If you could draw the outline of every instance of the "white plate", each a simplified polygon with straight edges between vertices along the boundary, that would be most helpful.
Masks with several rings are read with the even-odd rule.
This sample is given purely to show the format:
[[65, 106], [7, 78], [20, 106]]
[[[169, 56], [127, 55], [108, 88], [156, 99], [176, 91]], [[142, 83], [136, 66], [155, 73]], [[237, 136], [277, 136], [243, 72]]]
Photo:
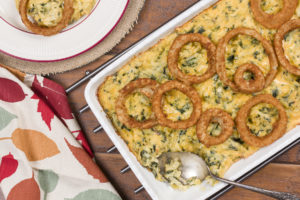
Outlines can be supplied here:
[[[174, 28], [183, 24], [197, 14], [217, 1], [218, 0], [202, 0], [167, 23], [146, 37], [133, 48], [110, 65], [90, 80], [85, 90], [85, 96], [87, 103], [102, 126], [130, 167], [149, 194], [154, 200], [181, 200], [185, 199], [194, 200], [198, 200], [205, 199], [216, 193], [226, 186], [226, 184], [221, 183], [211, 186], [205, 182], [199, 186], [195, 186], [185, 191], [181, 191], [175, 190], [165, 183], [156, 180], [153, 174], [140, 165], [136, 158], [130, 151], [123, 139], [117, 134], [110, 120], [99, 103], [97, 97], [97, 90], [103, 81], [105, 81], [107, 76], [111, 75], [117, 71], [135, 55], [146, 50], [166, 35], [174, 30]], [[266, 147], [261, 149], [246, 159], [243, 159], [237, 162], [229, 169], [225, 175], [225, 177], [231, 180], [235, 180], [242, 176], [268, 159], [295, 141], [300, 138], [300, 126], [299, 126], [284, 135], [284, 136], [272, 144]]]
[[97, 0], [95, 5], [90, 15], [84, 17], [74, 24], [68, 27], [60, 33], [54, 36], [46, 37], [34, 34], [29, 32], [22, 22], [15, 5], [15, 0], [0, 0], [0, 51], [12, 56], [25, 60], [40, 62], [47, 62], [63, 60], [76, 56], [92, 48], [103, 40], [113, 29], [116, 26], [126, 10], [129, 0]]

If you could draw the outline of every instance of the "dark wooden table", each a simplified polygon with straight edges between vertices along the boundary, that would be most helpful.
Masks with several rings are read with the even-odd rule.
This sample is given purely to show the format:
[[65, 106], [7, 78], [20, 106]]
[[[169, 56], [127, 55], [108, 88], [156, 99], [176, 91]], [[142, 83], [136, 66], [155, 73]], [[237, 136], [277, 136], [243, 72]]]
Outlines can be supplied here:
[[[108, 53], [89, 65], [73, 71], [61, 74], [50, 76], [51, 79], [56, 81], [66, 88], [71, 85], [74, 81], [79, 79], [84, 76], [86, 71], [95, 69], [109, 59], [115, 56], [121, 52], [126, 48], [164, 23], [197, 1], [198, 0], [147, 0], [143, 9], [139, 17], [138, 24], [136, 24], [132, 32], [125, 37], [121, 43]], [[97, 160], [100, 166], [106, 174], [120, 194], [126, 200], [134, 200], [151, 199], [145, 190], [136, 195], [133, 191], [141, 185], [133, 173], [129, 171], [121, 175], [120, 170], [127, 165], [121, 156], [116, 150], [108, 155], [106, 152], [113, 144], [103, 130], [94, 135], [93, 129], [99, 125], [96, 119], [93, 115], [91, 111], [87, 111], [77, 118], [89, 141], [96, 155]], [[247, 179], [244, 183], [274, 190], [287, 191], [300, 194], [300, 143], [298, 145], [268, 165], [251, 177]], [[225, 200], [233, 200], [231, 199], [241, 200], [268, 199], [265, 196], [241, 189], [235, 188], [223, 195], [220, 199]], [[86, 103], [83, 95], [85, 84], [69, 94], [69, 101], [74, 112], [78, 111]]]

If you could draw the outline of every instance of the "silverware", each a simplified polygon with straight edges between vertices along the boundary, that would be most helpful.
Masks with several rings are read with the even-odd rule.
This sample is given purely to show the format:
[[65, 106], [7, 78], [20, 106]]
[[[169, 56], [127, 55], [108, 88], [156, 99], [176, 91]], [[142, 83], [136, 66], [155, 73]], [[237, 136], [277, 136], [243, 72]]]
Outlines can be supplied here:
[[295, 194], [284, 192], [273, 191], [260, 188], [239, 183], [222, 178], [219, 177], [213, 174], [202, 158], [195, 154], [186, 152], [178, 152], [176, 153], [168, 152], [162, 154], [159, 158], [159, 164], [160, 172], [163, 176], [165, 173], [165, 167], [166, 163], [172, 159], [179, 159], [181, 163], [181, 175], [180, 180], [184, 185], [186, 180], [192, 177], [196, 177], [203, 181], [209, 174], [213, 178], [219, 181], [232, 185], [239, 187], [256, 192], [275, 198], [281, 200], [300, 200]]

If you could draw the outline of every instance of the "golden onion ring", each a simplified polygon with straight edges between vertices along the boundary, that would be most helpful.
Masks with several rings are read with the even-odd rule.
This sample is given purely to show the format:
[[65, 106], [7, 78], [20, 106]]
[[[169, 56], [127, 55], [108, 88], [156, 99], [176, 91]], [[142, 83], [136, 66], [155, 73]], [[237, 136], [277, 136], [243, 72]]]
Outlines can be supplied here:
[[298, 0], [283, 0], [283, 7], [278, 13], [274, 14], [269, 14], [263, 11], [261, 7], [261, 0], [251, 0], [251, 9], [253, 13], [254, 19], [265, 27], [269, 29], [277, 29], [283, 24], [289, 20], [290, 20], [294, 13], [296, 9], [298, 4]]
[[[232, 81], [227, 77], [225, 63], [225, 56], [226, 46], [229, 41], [234, 37], [239, 34], [247, 35], [251, 36], [260, 41], [265, 49], [265, 50], [269, 57], [270, 67], [270, 69], [265, 78], [265, 83], [263, 87], [258, 87], [256, 88], [252, 86], [248, 89], [252, 92], [257, 92], [271, 84], [275, 77], [277, 72], [278, 64], [276, 56], [272, 46], [270, 42], [261, 36], [256, 30], [247, 28], [240, 27], [232, 30], [227, 33], [219, 42], [216, 53], [216, 62], [217, 60], [216, 67], [217, 73], [224, 84], [229, 86], [235, 91], [240, 91], [238, 86]], [[245, 89], [249, 84], [249, 88], [251, 82], [250, 82], [246, 85], [241, 86], [244, 88], [241, 92], [245, 92], [248, 93], [246, 89]], [[251, 90], [251, 88], [255, 88], [255, 89], [256, 90]], [[256, 77], [254, 78], [258, 78], [260, 77]], [[238, 83], [242, 83], [241, 81]]]
[[[261, 70], [254, 64], [247, 63], [240, 66], [239, 66], [234, 75], [234, 81], [239, 90], [240, 91], [246, 93], [253, 93], [257, 91], [261, 91], [264, 88], [265, 84], [265, 79], [263, 74]], [[246, 80], [243, 76], [245, 72], [250, 72], [253, 74], [254, 78], [255, 79]]]
[[278, 30], [275, 36], [274, 43], [276, 53], [279, 61], [282, 66], [288, 71], [293, 74], [300, 76], [300, 68], [291, 64], [284, 54], [284, 50], [282, 46], [282, 42], [284, 38], [285, 35], [289, 32], [295, 29], [300, 28], [300, 19], [295, 19], [297, 20], [291, 20], [282, 25]]
[[[207, 147], [211, 147], [209, 146], [220, 144], [224, 142], [232, 135], [234, 123], [231, 117], [228, 113], [221, 109], [215, 108], [214, 108], [206, 110], [201, 116], [200, 119], [197, 124], [196, 130], [197, 136], [201, 143], [202, 143]], [[209, 127], [210, 122], [218, 122], [221, 127], [221, 133], [217, 136], [211, 136], [207, 131], [208, 125]]]
[[[287, 117], [286, 112], [282, 104], [275, 98], [272, 95], [268, 94], [261, 94], [256, 96], [255, 96], [248, 100], [239, 110], [235, 119], [238, 131], [242, 140], [248, 144], [253, 146], [260, 147], [266, 146], [273, 143], [275, 141], [284, 135], [286, 131], [287, 127], [288, 118]], [[252, 107], [260, 103], [265, 103], [270, 104], [277, 108], [279, 115], [279, 117], [277, 121], [273, 124], [273, 128], [271, 132], [265, 136], [261, 137], [256, 136], [252, 134], [247, 125], [247, 118], [250, 113]]]
[[[168, 67], [171, 74], [176, 78], [182, 81], [187, 84], [199, 83], [203, 82], [211, 77], [216, 73], [215, 68], [215, 54], [216, 48], [214, 44], [212, 43], [210, 39], [198, 33], [189, 33], [191, 34], [186, 34], [180, 35], [174, 40], [168, 53]], [[181, 71], [178, 66], [178, 60], [180, 51], [183, 46], [189, 42], [198, 42], [207, 50], [208, 62], [208, 68], [204, 74], [200, 76], [186, 74]]]
[[[153, 96], [152, 105], [152, 107], [159, 124], [165, 126], [175, 129], [186, 129], [194, 125], [195, 125], [199, 118], [200, 118], [202, 105], [201, 104], [201, 100], [196, 90], [191, 86], [185, 84], [181, 82], [174, 80], [170, 81], [168, 81], [159, 86], [156, 90]], [[171, 89], [176, 89], [182, 92], [188, 96], [191, 100], [193, 105], [193, 110], [191, 115], [190, 115], [189, 119], [178, 121], [173, 121], [167, 118], [165, 114], [163, 112], [162, 106], [162, 102], [163, 94], [168, 91], [173, 90]]]
[[126, 125], [127, 127], [132, 128], [138, 128], [145, 129], [150, 128], [158, 124], [156, 119], [148, 119], [142, 122], [137, 121], [128, 114], [127, 109], [125, 105], [125, 101], [128, 95], [136, 91], [136, 92], [140, 92], [146, 96], [150, 99], [151, 102], [154, 90], [159, 86], [159, 83], [154, 80], [147, 78], [140, 78], [129, 83], [119, 91], [119, 95], [116, 101], [116, 113], [118, 118], [120, 122]]
[[36, 24], [31, 22], [28, 18], [27, 11], [27, 7], [29, 0], [20, 0], [19, 6], [19, 10], [21, 17], [22, 21], [26, 27], [34, 33], [41, 35], [48, 36], [50, 36], [58, 33], [68, 25], [70, 20], [72, 16], [74, 11], [73, 6], [73, 0], [64, 0], [64, 8], [62, 16], [62, 18], [59, 23], [55, 26], [51, 27], [43, 27], [39, 26]]

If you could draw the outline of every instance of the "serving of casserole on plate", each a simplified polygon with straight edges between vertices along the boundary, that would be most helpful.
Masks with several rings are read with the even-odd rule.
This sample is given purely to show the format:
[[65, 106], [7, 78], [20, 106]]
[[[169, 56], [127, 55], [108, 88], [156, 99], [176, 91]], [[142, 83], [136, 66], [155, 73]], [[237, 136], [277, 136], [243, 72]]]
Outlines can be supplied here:
[[[0, 0], [0, 38], [0, 51], [7, 54], [23, 60], [39, 62], [50, 62], [68, 59], [81, 54], [92, 48], [103, 40], [116, 26], [122, 17], [128, 5], [129, 0], [71, 0], [73, 9], [69, 19], [62, 20], [62, 17], [65, 10], [63, 0]], [[47, 36], [39, 35], [38, 30], [42, 33], [50, 32], [54, 29], [58, 29], [55, 35]], [[20, 3], [27, 3], [27, 7], [23, 11], [23, 18], [20, 14]], [[58, 27], [61, 21], [65, 21], [65, 26]], [[36, 27], [31, 30], [29, 27]]]
[[[278, 28], [268, 29], [255, 19], [251, 7], [250, 0], [227, 0], [213, 1], [205, 0], [196, 4], [145, 38], [138, 45], [116, 61], [90, 81], [86, 89], [85, 96], [95, 115], [132, 169], [145, 187], [153, 199], [202, 199], [208, 197], [226, 185], [219, 183], [213, 183], [208, 179], [203, 182], [195, 178], [183, 183], [180, 179], [180, 163], [171, 160], [167, 167], [167, 174], [162, 175], [158, 167], [158, 158], [164, 152], [192, 152], [202, 157], [214, 173], [234, 180], [244, 174], [300, 137], [300, 130], [297, 126], [300, 122], [300, 77], [281, 65], [277, 65], [277, 59], [270, 59], [272, 53], [275, 57], [275, 51], [272, 44]], [[146, 78], [157, 82], [160, 88], [171, 80], [180, 81], [180, 77], [170, 71], [170, 48], [178, 36], [185, 35], [189, 37], [195, 33], [205, 36], [216, 46], [216, 72], [206, 79], [199, 82], [190, 84], [197, 92], [201, 102], [202, 115], [207, 109], [220, 109], [229, 114], [235, 123], [231, 134], [226, 140], [215, 145], [206, 145], [198, 136], [196, 124], [186, 128], [173, 128], [167, 124], [163, 125], [158, 118], [158, 123], [148, 128], [137, 128], [124, 123], [118, 114], [116, 105], [120, 99], [119, 95], [124, 87], [133, 82]], [[220, 41], [224, 41], [225, 35], [241, 28], [252, 34], [235, 34], [228, 42], [223, 56], [226, 77], [233, 83], [237, 69], [245, 63], [250, 63], [258, 67], [265, 78], [266, 82], [260, 90], [253, 92], [238, 90], [228, 83], [222, 75], [220, 60]], [[202, 42], [191, 41], [183, 45], [176, 60], [178, 67], [185, 75], [203, 76], [212, 63], [210, 52]], [[192, 114], [195, 106], [190, 97], [178, 90], [173, 89], [163, 93], [161, 109], [166, 118], [174, 122], [188, 120]], [[266, 145], [252, 145], [251, 141], [246, 138], [241, 139], [245, 134], [238, 125], [240, 120], [236, 117], [240, 109], [262, 94], [269, 94], [270, 99], [277, 102], [282, 107], [287, 118], [285, 127], [284, 118], [281, 114], [280, 108], [270, 104], [268, 100], [263, 100], [252, 107], [245, 121], [251, 136], [257, 138], [265, 138], [273, 134], [273, 130], [282, 128], [285, 134], [281, 138]], [[158, 116], [152, 107], [154, 101], [138, 89], [130, 94], [126, 94], [124, 105], [129, 117], [138, 122], [144, 122]], [[284, 35], [282, 46], [289, 62], [300, 69], [300, 56], [299, 52], [300, 38], [298, 27]], [[267, 13], [278, 13], [284, 6], [283, 1], [271, 0], [273, 1], [262, 1], [261, 6], [262, 10]], [[218, 137], [222, 132], [222, 122], [211, 121], [206, 129], [211, 137]], [[257, 79], [255, 71], [247, 70], [243, 74], [245, 80], [251, 81]], [[300, 4], [297, 0], [298, 4], [290, 20], [298, 19], [300, 15]], [[269, 71], [275, 70], [274, 77], [268, 82]], [[155, 180], [170, 182], [172, 188], [166, 184]], [[190, 81], [181, 80], [186, 86]]]

